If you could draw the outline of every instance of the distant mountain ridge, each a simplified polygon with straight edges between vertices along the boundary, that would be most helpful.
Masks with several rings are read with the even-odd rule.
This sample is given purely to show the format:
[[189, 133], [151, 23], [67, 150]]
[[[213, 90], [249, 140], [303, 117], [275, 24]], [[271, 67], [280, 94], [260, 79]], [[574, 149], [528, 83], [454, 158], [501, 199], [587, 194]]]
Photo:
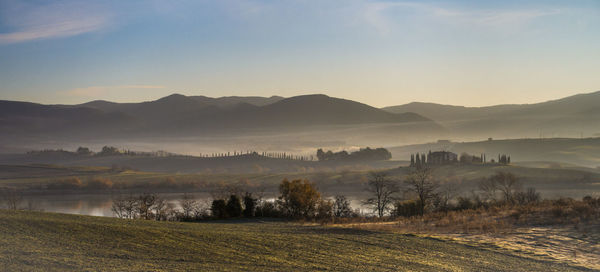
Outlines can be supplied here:
[[119, 135], [133, 134], [177, 136], [220, 131], [285, 127], [295, 127], [385, 123], [407, 123], [412, 122], [429, 123], [435, 127], [439, 127], [430, 120], [414, 113], [397, 114], [384, 111], [358, 102], [321, 95], [307, 95], [285, 98], [277, 96], [267, 97], [227, 97], [213, 98], [202, 96], [188, 96], [174, 94], [156, 100], [138, 103], [117, 103], [99, 100], [77, 105], [46, 105], [24, 102], [0, 101], [0, 131], [15, 134], [23, 133], [64, 134], [76, 134], [86, 133], [98, 135], [104, 134]]
[[571, 114], [588, 114], [590, 109], [595, 110], [600, 110], [600, 91], [597, 92], [578, 94], [564, 98], [531, 104], [505, 104], [482, 107], [470, 107], [449, 105], [421, 102], [414, 102], [402, 105], [385, 107], [381, 109], [394, 113], [413, 112], [438, 121], [453, 120], [457, 120], [465, 118], [472, 119], [498, 114], [505, 114], [509, 115], [522, 114], [543, 114], [541, 115], [568, 113]]
[[506, 137], [510, 138], [521, 137], [569, 137], [594, 136], [600, 135], [600, 91], [591, 93], [579, 94], [555, 100], [532, 104], [510, 105], [500, 105], [485, 107], [469, 107], [445, 105], [430, 103], [413, 102], [408, 104], [383, 108], [383, 110], [394, 113], [413, 112], [438, 122], [455, 133], [463, 136], [467, 135], [477, 137]]

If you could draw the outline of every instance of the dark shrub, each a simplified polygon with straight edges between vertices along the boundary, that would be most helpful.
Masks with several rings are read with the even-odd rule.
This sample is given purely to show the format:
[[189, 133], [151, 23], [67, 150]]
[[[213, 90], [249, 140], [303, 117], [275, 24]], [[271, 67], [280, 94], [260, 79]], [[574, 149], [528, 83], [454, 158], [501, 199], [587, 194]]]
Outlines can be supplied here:
[[237, 195], [231, 195], [226, 205], [226, 210], [227, 216], [232, 217], [240, 217], [242, 214], [242, 207], [240, 199]]
[[227, 205], [225, 201], [226, 200], [220, 199], [216, 200], [213, 200], [211, 207], [211, 213], [213, 217], [217, 218], [222, 219], [227, 217], [227, 211], [226, 207]]
[[525, 205], [534, 203], [538, 203], [541, 199], [541, 197], [539, 193], [533, 188], [529, 188], [524, 192], [518, 192], [514, 194], [514, 198], [517, 203], [521, 205]]
[[335, 201], [333, 204], [333, 212], [335, 217], [340, 218], [349, 217], [353, 217], [354, 213], [350, 207], [350, 203], [345, 196], [341, 195], [336, 195], [335, 197]]
[[421, 214], [421, 208], [420, 201], [418, 200], [410, 200], [408, 201], [399, 201], [395, 203], [395, 208], [394, 206], [393, 214], [394, 216], [409, 217], [416, 216]]
[[315, 217], [320, 220], [325, 220], [333, 218], [333, 202], [329, 200], [325, 200], [321, 199], [318, 203], [317, 207], [317, 211]]
[[275, 203], [268, 201], [263, 201], [257, 205], [255, 211], [255, 215], [259, 217], [282, 217], [282, 213], [278, 208]]
[[457, 198], [457, 207], [455, 207], [459, 210], [473, 209], [476, 206], [474, 202], [468, 197], [462, 197], [462, 196]]
[[246, 217], [252, 217], [255, 215], [256, 201], [257, 203], [256, 199], [253, 198], [251, 194], [248, 193], [244, 196], [243, 200], [244, 204], [244, 208], [243, 215]]

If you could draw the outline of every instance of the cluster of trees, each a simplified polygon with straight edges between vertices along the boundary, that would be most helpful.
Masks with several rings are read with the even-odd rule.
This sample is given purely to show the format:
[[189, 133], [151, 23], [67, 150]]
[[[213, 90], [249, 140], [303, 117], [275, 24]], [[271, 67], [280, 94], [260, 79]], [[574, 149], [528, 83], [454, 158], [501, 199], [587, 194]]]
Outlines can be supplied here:
[[479, 183], [479, 192], [470, 197], [462, 196], [454, 197], [454, 188], [448, 186], [444, 187], [433, 177], [431, 168], [423, 167], [416, 169], [404, 178], [403, 183], [390, 179], [384, 172], [374, 172], [369, 174], [368, 189], [372, 197], [363, 202], [364, 205], [369, 206], [379, 218], [387, 215], [396, 216], [410, 216], [423, 215], [427, 212], [434, 211], [443, 211], [472, 208], [484, 205], [524, 205], [541, 201], [540, 194], [533, 188], [522, 189], [521, 183], [514, 174], [506, 172], [498, 172]]
[[227, 200], [223, 199], [216, 199], [212, 201], [211, 210], [211, 215], [215, 218], [221, 219], [228, 218], [250, 217], [254, 217], [257, 204], [259, 203], [259, 199], [253, 197], [251, 193], [246, 193], [241, 199], [238, 195], [232, 194]]
[[[47, 149], [39, 151], [29, 151], [28, 154], [59, 153], [70, 155], [85, 156], [108, 156], [123, 155], [134, 156], [157, 157], [172, 157], [174, 156], [183, 157], [187, 156], [160, 150], [158, 151], [149, 152], [125, 150], [112, 146], [104, 146], [99, 152], [95, 152], [87, 147], [78, 147], [75, 152], [70, 151], [66, 151], [62, 149]], [[315, 160], [313, 155], [308, 156], [291, 154], [284, 152], [261, 152], [261, 153], [254, 151], [235, 151], [233, 152], [228, 152], [205, 154], [201, 154], [197, 157], [206, 158], [221, 158], [245, 156], [250, 156], [258, 158], [269, 158], [290, 160], [309, 161]]]
[[314, 183], [307, 180], [290, 180], [284, 179], [279, 186], [280, 195], [276, 200], [272, 201], [265, 200], [261, 197], [256, 197], [249, 193], [230, 192], [229, 196], [225, 198], [221, 197], [214, 198], [210, 205], [204, 205], [188, 195], [184, 195], [177, 203], [169, 202], [155, 194], [145, 194], [116, 197], [113, 201], [112, 211], [118, 218], [178, 221], [191, 221], [211, 219], [218, 219], [262, 217], [277, 217], [313, 220], [326, 220], [336, 218], [356, 217], [358, 213], [351, 209], [350, 203], [346, 197], [341, 195], [336, 196], [332, 199], [323, 198]]
[[189, 221], [208, 217], [208, 209], [190, 195], [184, 194], [177, 203], [169, 202], [156, 194], [148, 194], [144, 193], [139, 195], [120, 196], [113, 199], [112, 210], [115, 215], [120, 218], [133, 219], [141, 219], [163, 221]]
[[269, 158], [290, 160], [309, 161], [313, 161], [315, 157], [311, 156], [297, 155], [291, 154], [284, 152], [263, 152], [259, 153], [255, 151], [233, 151], [235, 152], [218, 153], [204, 154], [200, 154], [200, 157], [207, 158], [219, 158], [234, 157], [243, 156], [264, 157]]
[[387, 160], [391, 159], [392, 155], [387, 149], [383, 148], [379, 148], [373, 149], [367, 147], [351, 153], [349, 153], [346, 151], [335, 152], [335, 153], [330, 150], [326, 152], [321, 149], [317, 149], [317, 158], [319, 161], [338, 160], [372, 160]]
[[[383, 172], [373, 172], [369, 174], [368, 189], [372, 197], [362, 203], [370, 207], [378, 217], [382, 217], [388, 214], [397, 215], [401, 211], [407, 209], [402, 205], [412, 205], [412, 210], [411, 215], [423, 215], [428, 205], [436, 200], [442, 199], [443, 194], [439, 191], [440, 185], [433, 178], [431, 174], [431, 168], [423, 167], [415, 169], [411, 174], [405, 176], [404, 187], [397, 181], [389, 178], [387, 174]], [[401, 193], [412, 196], [412, 200], [406, 201], [402, 201]]]
[[[163, 220], [189, 221], [207, 219], [219, 219], [248, 217], [276, 217], [324, 220], [335, 218], [356, 217], [359, 213], [352, 210], [350, 203], [344, 195], [338, 195], [333, 198], [324, 198], [313, 182], [306, 180], [284, 180], [279, 184], [279, 196], [273, 201], [265, 200], [261, 197], [256, 197], [247, 192], [243, 193], [231, 191], [224, 197], [215, 197], [210, 205], [203, 205], [187, 195], [183, 196], [177, 205], [167, 202], [154, 194], [144, 194], [137, 196], [121, 197], [114, 200], [113, 211], [118, 217]], [[532, 188], [523, 190], [520, 182], [514, 174], [506, 172], [498, 172], [479, 183], [479, 191], [470, 197], [461, 196], [455, 197], [453, 187], [443, 187], [433, 175], [431, 168], [421, 167], [405, 176], [402, 182], [389, 178], [385, 172], [370, 172], [366, 188], [371, 196], [362, 203], [371, 209], [377, 217], [392, 216], [421, 216], [428, 212], [468, 209], [485, 205], [519, 205], [540, 202], [540, 194]]]
[[500, 155], [498, 155], [498, 162], [502, 164], [509, 164], [511, 163], [511, 159], [510, 156], [508, 156], [504, 154]]
[[460, 155], [459, 160], [460, 162], [464, 164], [479, 163], [485, 163], [486, 161], [486, 159], [485, 154], [480, 154], [480, 156], [471, 155], [467, 153], [464, 152]]
[[9, 210], [39, 210], [35, 202], [31, 199], [24, 199], [24, 191], [12, 188], [2, 188], [0, 191], [0, 207], [5, 208]]
[[234, 194], [230, 195], [228, 199], [216, 199], [212, 201], [211, 210], [212, 217], [221, 219], [226, 218], [249, 217], [281, 217], [299, 219], [318, 219], [322, 220], [336, 217], [340, 218], [345, 217], [353, 217], [357, 214], [351, 209], [350, 204], [346, 197], [341, 195], [335, 196], [333, 200], [323, 198], [314, 183], [307, 180], [294, 180], [290, 181], [285, 179], [279, 184], [279, 197], [274, 201], [267, 201], [260, 198], [256, 198], [251, 194], [246, 192], [242, 198]]

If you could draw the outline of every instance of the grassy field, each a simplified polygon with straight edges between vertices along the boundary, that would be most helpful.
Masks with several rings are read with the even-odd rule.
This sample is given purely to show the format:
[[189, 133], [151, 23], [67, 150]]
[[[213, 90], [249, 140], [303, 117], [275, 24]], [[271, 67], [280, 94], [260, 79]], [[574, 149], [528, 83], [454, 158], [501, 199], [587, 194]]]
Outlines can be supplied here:
[[348, 271], [582, 271], [583, 269], [553, 262], [516, 256], [507, 251], [485, 249], [434, 239], [392, 233], [331, 227], [312, 226], [282, 222], [231, 222], [187, 223], [159, 222], [33, 212], [1, 210], [0, 216], [0, 266], [6, 271], [63, 271], [67, 270], [86, 271], [305, 271], [327, 270]]
[[[256, 173], [238, 174], [193, 174], [163, 173], [132, 171], [114, 171], [109, 168], [95, 167], [71, 167], [48, 165], [0, 165], [0, 188], [7, 187], [49, 193], [45, 186], [70, 178], [80, 178], [84, 185], [93, 178], [102, 178], [111, 180], [113, 184], [110, 188], [71, 188], [72, 193], [82, 193], [86, 191], [105, 193], [120, 189], [186, 192], [190, 191], [207, 192], [226, 184], [231, 185], [236, 184], [250, 191], [264, 190], [269, 191], [276, 191], [279, 183], [284, 179], [308, 179], [316, 183], [321, 191], [327, 193], [341, 193], [351, 195], [358, 195], [364, 191], [369, 171], [358, 169], [348, 169], [325, 172]], [[600, 188], [600, 173], [590, 170], [565, 168], [559, 169], [536, 167], [489, 165], [450, 165], [435, 168], [433, 174], [442, 184], [453, 183], [460, 192], [469, 192], [476, 188], [479, 181], [499, 171], [513, 172], [523, 183], [523, 187], [534, 187], [546, 197], [566, 196], [579, 198], [591, 192], [598, 192]], [[391, 178], [400, 181], [412, 170], [405, 167], [387, 169]]]

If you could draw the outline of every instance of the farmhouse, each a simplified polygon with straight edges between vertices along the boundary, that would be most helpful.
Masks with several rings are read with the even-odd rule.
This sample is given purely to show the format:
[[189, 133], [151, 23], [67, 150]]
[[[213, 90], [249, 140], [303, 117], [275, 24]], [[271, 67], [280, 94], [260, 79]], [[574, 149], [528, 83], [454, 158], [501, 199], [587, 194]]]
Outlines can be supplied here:
[[458, 162], [458, 157], [456, 153], [445, 151], [438, 151], [432, 152], [430, 150], [426, 157], [425, 154], [411, 154], [411, 166], [419, 167], [423, 165], [442, 165], [447, 164], [454, 163]]

